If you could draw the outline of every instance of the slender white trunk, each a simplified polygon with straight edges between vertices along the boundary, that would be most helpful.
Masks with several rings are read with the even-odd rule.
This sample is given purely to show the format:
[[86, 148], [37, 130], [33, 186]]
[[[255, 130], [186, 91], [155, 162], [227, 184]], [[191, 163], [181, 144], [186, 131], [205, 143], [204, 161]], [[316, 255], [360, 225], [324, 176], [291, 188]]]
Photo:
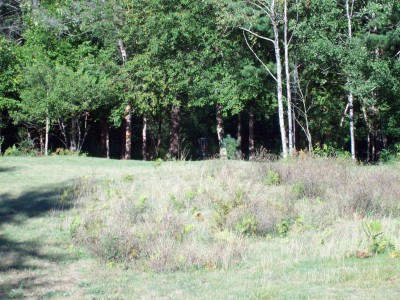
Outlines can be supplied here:
[[106, 156], [109, 160], [110, 156], [110, 144], [109, 135], [109, 131], [107, 127], [106, 136]]
[[293, 123], [292, 111], [291, 88], [291, 81], [289, 65], [289, 48], [288, 39], [287, 34], [288, 36], [288, 30], [287, 25], [288, 27], [287, 10], [287, 0], [285, 0], [284, 3], [284, 45], [285, 67], [286, 81], [287, 97], [288, 129], [289, 154], [291, 157], [293, 153], [294, 144]]
[[143, 116], [143, 120], [142, 137], [142, 160], [146, 160], [147, 156], [147, 119], [145, 113]]
[[355, 152], [355, 137], [354, 133], [355, 129], [354, 122], [354, 118], [353, 99], [353, 95], [351, 91], [350, 91], [348, 96], [349, 110], [349, 114], [350, 132], [351, 150], [351, 156], [354, 161], [356, 159]]
[[[348, 85], [350, 89], [348, 96], [349, 116], [350, 137], [351, 147], [351, 156], [354, 161], [356, 159], [355, 146], [355, 137], [354, 130], [355, 132], [354, 119], [354, 113], [353, 104], [354, 100], [351, 86], [352, 82], [350, 77], [348, 77], [347, 80]], [[352, 35], [352, 24], [353, 8], [354, 0], [350, 0], [346, 0], [346, 13], [348, 24], [348, 41], [351, 47]], [[350, 1], [351, 1], [351, 5], [350, 6]]]
[[70, 149], [72, 152], [76, 152], [78, 148], [77, 147], [78, 125], [78, 120], [74, 118], [73, 118], [71, 122], [71, 134], [70, 145]]
[[283, 99], [282, 76], [282, 69], [279, 42], [278, 19], [276, 15], [275, 6], [275, 0], [272, 0], [271, 5], [272, 18], [271, 21], [273, 26], [274, 34], [274, 45], [276, 60], [276, 65], [277, 93], [278, 103], [279, 121], [281, 137], [282, 149], [282, 155], [284, 159], [288, 156], [288, 152], [286, 134], [284, 115]]
[[48, 155], [48, 151], [49, 137], [50, 120], [49, 116], [46, 116], [46, 120], [45, 135], [45, 151], [44, 151], [46, 156]]

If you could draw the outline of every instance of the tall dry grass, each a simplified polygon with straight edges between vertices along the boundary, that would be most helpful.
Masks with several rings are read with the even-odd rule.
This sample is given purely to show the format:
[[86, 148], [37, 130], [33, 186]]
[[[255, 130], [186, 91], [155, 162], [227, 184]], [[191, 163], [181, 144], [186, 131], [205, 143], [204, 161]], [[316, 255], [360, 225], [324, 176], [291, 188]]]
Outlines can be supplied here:
[[163, 163], [136, 174], [122, 174], [119, 178], [97, 181], [93, 178], [79, 179], [74, 191], [77, 215], [67, 221], [74, 242], [85, 247], [92, 253], [106, 261], [120, 262], [130, 267], [147, 270], [162, 271], [197, 268], [227, 268], [242, 259], [255, 239], [278, 236], [289, 236], [287, 247], [282, 248], [286, 255], [300, 259], [305, 257], [338, 258], [347, 255], [356, 249], [367, 249], [369, 241], [362, 229], [362, 222], [379, 218], [383, 220], [385, 230], [397, 246], [400, 237], [396, 233], [397, 223], [390, 221], [400, 215], [400, 176], [397, 169], [384, 167], [360, 167], [351, 162], [331, 159], [300, 159], [288, 161], [272, 161], [257, 163], [238, 161], [176, 162]]

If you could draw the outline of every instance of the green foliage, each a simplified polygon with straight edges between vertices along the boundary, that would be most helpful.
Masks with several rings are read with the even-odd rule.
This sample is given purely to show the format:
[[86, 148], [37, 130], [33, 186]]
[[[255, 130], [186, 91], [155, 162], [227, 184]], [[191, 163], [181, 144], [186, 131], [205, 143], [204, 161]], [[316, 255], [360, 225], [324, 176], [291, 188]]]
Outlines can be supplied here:
[[34, 146], [34, 141], [27, 135], [25, 130], [20, 130], [18, 133], [19, 141], [18, 143], [13, 145], [13, 146], [6, 149], [4, 155], [5, 156], [36, 156], [39, 154], [38, 153]]
[[400, 144], [396, 143], [391, 147], [387, 149], [382, 149], [381, 153], [380, 154], [380, 161], [384, 163], [390, 163], [395, 162], [400, 160]]
[[135, 180], [135, 175], [131, 174], [126, 174], [122, 176], [122, 180], [125, 182], [131, 182]]
[[279, 185], [281, 183], [281, 179], [280, 174], [272, 170], [269, 170], [266, 177], [265, 181], [267, 185], [271, 186], [274, 185]]
[[368, 239], [369, 243], [369, 251], [375, 254], [379, 254], [388, 253], [395, 250], [395, 246], [391, 241], [384, 233], [382, 224], [379, 220], [375, 220], [370, 222], [366, 221], [363, 224], [363, 229]]
[[23, 284], [21, 284], [21, 286], [19, 288], [10, 290], [7, 294], [7, 297], [10, 299], [19, 299], [24, 297], [23, 286]]
[[280, 237], [286, 237], [289, 233], [290, 229], [293, 224], [294, 223], [292, 219], [289, 218], [285, 218], [281, 220], [276, 226], [277, 231]]
[[147, 196], [141, 195], [137, 200], [135, 204], [138, 209], [139, 213], [142, 213], [148, 208], [149, 204], [149, 200]]
[[52, 154], [51, 152], [51, 155], [68, 156], [75, 156], [79, 155], [79, 152], [70, 150], [70, 149], [61, 148], [57, 148]]
[[243, 235], [254, 235], [256, 234], [258, 230], [258, 226], [256, 216], [250, 213], [247, 213], [242, 216], [235, 225], [235, 231]]
[[169, 199], [171, 204], [173, 208], [179, 212], [182, 212], [184, 210], [185, 206], [184, 201], [180, 199], [175, 195], [170, 194]]
[[[88, 134], [93, 145], [98, 136], [90, 131], [90, 127], [101, 121], [117, 127], [121, 125], [128, 106], [135, 117], [146, 115], [149, 122], [151, 144], [160, 135], [153, 157], [165, 157], [168, 137], [167, 110], [173, 105], [180, 105], [184, 116], [182, 122], [182, 149], [191, 148], [198, 136], [212, 135], [212, 122], [208, 122], [216, 104], [221, 104], [229, 128], [233, 125], [232, 119], [240, 112], [256, 111], [260, 126], [266, 120], [272, 131], [267, 138], [257, 136], [259, 144], [268, 144], [272, 152], [279, 147], [276, 136], [279, 131], [274, 115], [276, 109], [275, 82], [265, 68], [274, 69], [274, 49], [268, 39], [274, 39], [270, 19], [253, 2], [226, 0], [217, 1], [156, 0], [152, 1], [43, 1], [38, 9], [31, 9], [29, 2], [2, 6], [0, 45], [0, 129], [12, 122], [16, 125], [28, 124], [34, 136], [43, 134], [46, 120], [50, 120], [50, 134], [63, 141], [65, 149], [74, 148], [70, 138], [80, 139], [77, 147], [80, 151]], [[400, 138], [399, 32], [399, 7], [396, 1], [359, 1], [354, 3], [352, 21], [353, 36], [349, 37], [344, 6], [330, 0], [288, 2], [289, 34], [294, 39], [289, 48], [289, 60], [302, 67], [291, 72], [297, 81], [292, 83], [297, 101], [295, 114], [300, 127], [306, 131], [307, 139], [317, 144], [313, 153], [320, 157], [338, 156], [347, 159], [349, 146], [349, 117], [345, 109], [349, 92], [354, 96], [354, 119], [359, 157], [377, 160], [380, 152], [382, 161], [395, 161], [397, 154], [391, 148]], [[228, 135], [225, 141], [228, 159], [236, 158], [235, 140]], [[249, 28], [267, 39], [247, 35], [247, 44], [239, 27]], [[284, 3], [277, 1], [276, 8], [277, 18], [281, 21]], [[307, 147], [306, 136], [300, 131], [298, 142], [301, 148]], [[123, 57], [118, 45], [123, 42], [127, 56]], [[13, 143], [0, 136], [0, 141], [9, 145]], [[278, 45], [283, 49], [282, 34]], [[389, 145], [381, 149], [387, 139]]]
[[313, 151], [314, 155], [318, 157], [336, 157], [337, 150], [332, 146], [327, 144], [323, 144], [321, 147], [318, 143], [318, 145], [315, 145]]
[[292, 186], [292, 191], [295, 195], [298, 198], [302, 198], [305, 194], [305, 188], [304, 183], [300, 182], [296, 183]]
[[227, 154], [227, 158], [229, 159], [233, 159], [237, 157], [237, 148], [239, 145], [238, 141], [230, 136], [228, 133], [225, 138], [224, 138], [222, 142], [222, 146], [226, 148]]
[[69, 232], [72, 238], [73, 237], [74, 237], [81, 226], [82, 224], [82, 220], [80, 216], [79, 215], [75, 215], [77, 216], [74, 216], [71, 223], [69, 228]]
[[4, 155], [5, 156], [21, 156], [23, 155], [20, 150], [19, 150], [15, 144], [13, 146], [6, 149]]

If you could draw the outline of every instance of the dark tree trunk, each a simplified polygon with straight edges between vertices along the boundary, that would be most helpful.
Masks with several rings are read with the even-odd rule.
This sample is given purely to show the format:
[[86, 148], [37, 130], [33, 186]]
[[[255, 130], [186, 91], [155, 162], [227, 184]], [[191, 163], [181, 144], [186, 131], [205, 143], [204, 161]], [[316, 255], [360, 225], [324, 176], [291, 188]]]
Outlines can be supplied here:
[[44, 154], [44, 141], [43, 132], [44, 131], [40, 130], [39, 135], [40, 151], [40, 155], [43, 156]]
[[253, 160], [255, 157], [255, 149], [254, 130], [254, 113], [252, 109], [249, 113], [249, 160]]
[[121, 126], [121, 159], [123, 159], [125, 158], [126, 148], [126, 122], [125, 118], [123, 118]]
[[4, 141], [4, 138], [2, 136], [2, 113], [0, 110], [0, 157], [2, 153], [2, 145]]
[[101, 156], [109, 158], [109, 130], [108, 123], [106, 120], [102, 120], [101, 125]]
[[216, 107], [216, 113], [217, 131], [218, 139], [220, 150], [221, 150], [222, 143], [224, 138], [225, 138], [224, 126], [222, 112], [222, 105], [218, 103]]
[[[161, 111], [158, 117], [158, 125], [157, 140], [156, 149], [157, 147], [157, 152], [159, 151], [158, 149], [160, 148], [162, 140], [162, 118]], [[158, 156], [158, 153], [157, 154]]]
[[237, 136], [238, 148], [237, 146], [238, 155], [241, 159], [242, 157], [242, 141], [241, 118], [241, 113], [239, 113], [238, 116]]
[[179, 105], [173, 105], [171, 109], [171, 118], [170, 137], [170, 141], [169, 152], [170, 156], [174, 158], [178, 158], [179, 156], [179, 142], [180, 120], [181, 116], [180, 115], [181, 111], [179, 110], [181, 109]]
[[132, 116], [131, 107], [129, 104], [126, 108], [126, 116], [124, 117], [125, 119], [126, 124], [125, 131], [125, 154], [124, 159], [128, 160], [131, 159], [131, 153], [132, 127]]

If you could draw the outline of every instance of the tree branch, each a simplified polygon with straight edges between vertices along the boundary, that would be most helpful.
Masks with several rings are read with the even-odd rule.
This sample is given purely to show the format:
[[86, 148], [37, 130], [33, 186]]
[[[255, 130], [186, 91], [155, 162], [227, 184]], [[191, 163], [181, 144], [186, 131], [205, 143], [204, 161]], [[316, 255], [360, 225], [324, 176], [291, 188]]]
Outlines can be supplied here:
[[259, 35], [252, 31], [248, 29], [242, 27], [238, 27], [241, 29], [252, 34], [253, 35], [261, 39], [269, 41], [273, 43], [275, 43], [275, 41], [269, 38]]
[[245, 34], [245, 31], [243, 31], [243, 35], [245, 39], [247, 45], [257, 59], [264, 67], [271, 77], [276, 81], [278, 80], [276, 78], [265, 64], [258, 56], [250, 45]]

